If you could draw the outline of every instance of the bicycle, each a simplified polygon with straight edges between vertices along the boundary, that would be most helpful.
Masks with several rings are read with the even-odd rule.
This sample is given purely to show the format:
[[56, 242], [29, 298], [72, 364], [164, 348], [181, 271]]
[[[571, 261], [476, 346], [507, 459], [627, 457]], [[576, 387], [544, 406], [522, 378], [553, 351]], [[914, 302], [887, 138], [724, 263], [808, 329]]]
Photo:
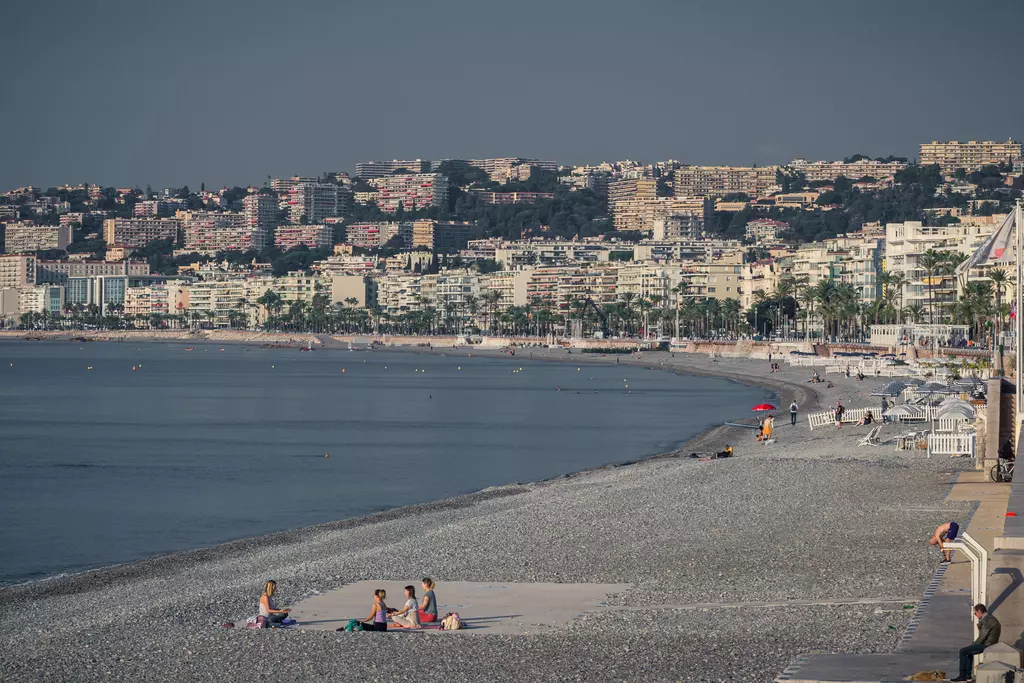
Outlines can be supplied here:
[[1015, 460], [999, 459], [997, 464], [992, 467], [990, 471], [990, 478], [996, 482], [1008, 482], [1012, 481], [1015, 464]]

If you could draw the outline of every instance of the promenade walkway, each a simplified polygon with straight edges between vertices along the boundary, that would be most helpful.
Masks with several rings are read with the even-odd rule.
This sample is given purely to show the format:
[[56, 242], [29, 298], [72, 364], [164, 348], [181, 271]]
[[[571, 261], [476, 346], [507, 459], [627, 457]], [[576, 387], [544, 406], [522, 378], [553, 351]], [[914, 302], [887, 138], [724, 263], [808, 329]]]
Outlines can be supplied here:
[[[814, 654], [800, 657], [775, 680], [788, 683], [884, 683], [903, 680], [919, 671], [942, 670], [951, 678], [958, 674], [957, 656], [959, 648], [973, 641], [973, 626], [971, 621], [970, 562], [962, 553], [954, 553], [953, 563], [938, 568], [901, 643], [892, 654]], [[978, 505], [965, 530], [990, 552], [988, 597], [990, 610], [1002, 623], [1002, 642], [1024, 649], [1024, 549], [994, 549], [998, 542], [1000, 546], [1024, 544], [1024, 478], [1019, 477], [1010, 485], [990, 482], [986, 472], [970, 471], [957, 475], [948, 495], [949, 500], [977, 501]], [[1016, 517], [1006, 517], [1008, 511], [1017, 513]]]

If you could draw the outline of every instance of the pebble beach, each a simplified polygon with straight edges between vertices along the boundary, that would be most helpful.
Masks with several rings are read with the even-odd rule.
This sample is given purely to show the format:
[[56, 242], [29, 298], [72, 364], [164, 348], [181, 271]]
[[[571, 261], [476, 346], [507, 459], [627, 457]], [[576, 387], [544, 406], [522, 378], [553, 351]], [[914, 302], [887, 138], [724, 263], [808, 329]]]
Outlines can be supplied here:
[[[757, 445], [752, 430], [720, 426], [698, 437], [677, 452], [532, 483], [512, 484], [461, 497], [13, 587], [0, 590], [0, 679], [15, 681], [451, 680], [456, 681], [771, 681], [799, 655], [816, 652], [889, 652], [897, 644], [934, 569], [939, 555], [926, 542], [935, 525], [950, 519], [968, 521], [972, 507], [943, 500], [958, 471], [969, 465], [961, 460], [856, 445], [869, 427], [809, 430], [804, 414], [841, 401], [850, 408], [880, 404], [870, 393], [884, 381], [829, 377], [836, 386], [807, 385], [808, 367], [769, 373], [767, 360], [710, 359], [684, 354], [646, 353], [619, 361], [683, 373], [713, 374], [772, 388], [778, 395], [775, 444]], [[606, 597], [606, 608], [557, 627], [519, 636], [461, 633], [352, 634], [314, 631], [221, 629], [219, 624], [251, 615], [265, 579], [277, 580], [282, 605], [359, 580], [411, 581], [426, 574], [435, 578], [442, 603], [445, 581], [625, 583], [633, 587]], [[697, 462], [688, 453], [715, 450], [733, 444], [735, 458]], [[572, 363], [616, 362], [614, 357], [572, 354]], [[791, 428], [786, 407], [794, 397], [801, 406], [801, 419]], [[534, 360], [569, 360], [562, 351], [535, 350]], [[739, 406], [722, 422], [750, 418], [749, 406]], [[528, 363], [532, 353], [526, 348], [515, 355]], [[901, 431], [887, 424], [882, 437]]]

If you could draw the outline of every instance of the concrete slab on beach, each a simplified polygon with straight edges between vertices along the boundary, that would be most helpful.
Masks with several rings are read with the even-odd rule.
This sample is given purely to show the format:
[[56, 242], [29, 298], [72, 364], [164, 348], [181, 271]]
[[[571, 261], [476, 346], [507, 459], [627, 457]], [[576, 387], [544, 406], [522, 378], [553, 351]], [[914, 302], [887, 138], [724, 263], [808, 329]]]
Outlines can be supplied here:
[[[608, 595], [622, 592], [630, 588], [631, 584], [442, 582], [436, 590], [440, 617], [449, 612], [457, 612], [467, 626], [465, 633], [503, 634], [536, 633], [563, 626], [573, 619], [601, 607]], [[302, 600], [290, 606], [292, 610], [290, 616], [298, 620], [300, 629], [335, 630], [354, 618], [365, 619], [370, 614], [374, 589], [384, 588], [387, 592], [388, 607], [400, 608], [404, 602], [404, 585], [416, 585], [418, 599], [423, 595], [418, 580], [404, 581], [359, 581], [326, 593]]]
[[[974, 636], [971, 618], [970, 562], [962, 553], [954, 552], [952, 563], [938, 569], [918, 612], [896, 650], [886, 654], [820, 654], [801, 657], [775, 680], [790, 683], [883, 683], [902, 680], [920, 671], [944, 670], [949, 678], [958, 674], [958, 649], [972, 641]], [[1024, 583], [1020, 578], [1024, 563], [1024, 556], [1010, 551], [993, 551], [996, 539], [1002, 534], [1008, 536], [1014, 533], [1012, 526], [1004, 523], [1011, 498], [1011, 486], [990, 482], [985, 471], [966, 471], [958, 474], [946, 500], [978, 501], [978, 506], [964, 530], [989, 550], [988, 605], [990, 610], [1002, 623], [1002, 641], [1020, 649], [1024, 642], [1024, 591], [1019, 590]], [[1019, 491], [1023, 484], [1019, 481], [1012, 484]]]

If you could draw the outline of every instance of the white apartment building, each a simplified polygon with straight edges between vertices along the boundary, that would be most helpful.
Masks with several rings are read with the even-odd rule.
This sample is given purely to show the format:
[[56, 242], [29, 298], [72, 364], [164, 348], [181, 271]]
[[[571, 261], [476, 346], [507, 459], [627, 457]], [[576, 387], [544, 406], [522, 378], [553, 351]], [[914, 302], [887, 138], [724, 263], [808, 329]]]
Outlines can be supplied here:
[[373, 222], [371, 223], [354, 223], [346, 226], [346, 243], [365, 249], [374, 249], [382, 247], [395, 237], [400, 237], [402, 241], [402, 249], [407, 249], [411, 247], [413, 242], [413, 222]]
[[37, 260], [35, 256], [25, 255], [1, 255], [0, 260], [0, 289], [30, 287], [36, 285]]
[[787, 165], [787, 170], [799, 172], [803, 174], [808, 182], [832, 181], [840, 177], [845, 177], [851, 180], [856, 180], [868, 176], [879, 180], [893, 176], [898, 172], [906, 168], [906, 163], [897, 161], [887, 162], [865, 159], [847, 163], [840, 161], [810, 161], [803, 159], [795, 159]]
[[289, 224], [276, 227], [274, 242], [277, 247], [282, 250], [288, 250], [304, 244], [311, 249], [327, 248], [333, 245], [333, 229], [330, 225], [320, 224]]
[[527, 286], [533, 271], [533, 267], [527, 267], [519, 270], [507, 270], [499, 271], [482, 276], [481, 289], [481, 295], [492, 291], [500, 293], [500, 305], [504, 307], [511, 306], [525, 306], [529, 301], [527, 293]]
[[5, 244], [4, 251], [8, 254], [20, 254], [53, 249], [64, 249], [72, 242], [72, 225], [45, 226], [26, 223], [8, 223], [4, 229], [5, 237]]
[[701, 197], [677, 197], [640, 198], [619, 200], [609, 206], [615, 230], [651, 232], [655, 229], [656, 222], [660, 219], [677, 216], [688, 226], [687, 234], [703, 232], [712, 205]]
[[747, 223], [745, 227], [745, 234], [746, 238], [758, 242], [773, 242], [777, 240], [778, 233], [789, 228], [788, 223], [767, 219], [755, 219]]
[[448, 191], [448, 181], [446, 176], [436, 173], [423, 173], [419, 174], [400, 175], [372, 178], [368, 182], [377, 188], [377, 205], [383, 212], [397, 212], [400, 203], [404, 210], [411, 211], [441, 205], [447, 201]]
[[487, 173], [491, 180], [500, 183], [505, 183], [512, 180], [527, 180], [530, 176], [532, 167], [552, 171], [557, 171], [557, 163], [553, 161], [544, 161], [521, 158], [493, 158], [491, 159], [475, 159], [467, 161], [469, 165], [480, 169]]
[[[946, 307], [955, 301], [956, 277], [952, 274], [935, 274], [929, 279], [927, 271], [921, 264], [922, 257], [927, 250], [944, 251], [954, 251], [967, 255], [973, 254], [1001, 223], [1005, 215], [987, 217], [965, 217], [966, 221], [959, 224], [940, 227], [928, 227], [919, 222], [893, 223], [886, 225], [886, 236], [885, 271], [902, 273], [906, 281], [902, 291], [902, 307], [922, 306], [928, 315], [930, 300], [935, 309], [935, 322], [939, 323], [947, 317]], [[973, 269], [971, 278], [984, 277], [985, 269]]]
[[310, 177], [294, 176], [289, 178], [276, 178], [271, 180], [271, 188], [275, 193], [284, 194], [288, 194], [297, 187], [304, 184], [314, 184], [320, 181], [317, 177]]
[[379, 261], [378, 256], [366, 256], [343, 254], [335, 254], [314, 264], [313, 268], [328, 277], [337, 275], [355, 273], [369, 273], [377, 269]]
[[944, 175], [951, 175], [958, 169], [963, 168], [969, 173], [989, 164], [1012, 163], [1022, 157], [1022, 144], [1009, 139], [1005, 142], [983, 141], [973, 141], [963, 142], [955, 141], [943, 142], [935, 141], [920, 144], [920, 164], [925, 165], [938, 165]]
[[256, 193], [247, 195], [242, 202], [243, 207], [242, 212], [245, 217], [246, 224], [250, 231], [255, 249], [262, 251], [272, 243], [273, 230], [277, 224], [278, 202], [274, 196]]
[[377, 280], [377, 304], [381, 311], [392, 316], [396, 316], [412, 311], [420, 310], [424, 304], [424, 298], [429, 298], [430, 287], [424, 288], [424, 275], [389, 273]]
[[64, 287], [48, 285], [39, 285], [31, 287], [18, 288], [18, 301], [19, 315], [30, 312], [37, 313], [53, 313], [58, 314], [62, 312], [64, 304]]
[[172, 218], [113, 218], [103, 220], [103, 239], [108, 244], [136, 248], [143, 247], [155, 240], [168, 239], [176, 240], [182, 225], [180, 220]]
[[616, 291], [619, 296], [629, 293], [640, 299], [660, 302], [659, 306], [664, 307], [674, 301], [676, 295], [673, 290], [682, 278], [682, 270], [680, 266], [671, 266], [655, 264], [635, 263], [625, 263], [617, 266], [617, 278]]
[[326, 218], [341, 215], [347, 209], [350, 202], [350, 195], [347, 189], [332, 183], [305, 182], [294, 185], [289, 191], [285, 200], [288, 208], [289, 221], [294, 224], [300, 223], [304, 220], [309, 223], [321, 223]]
[[751, 196], [759, 196], [774, 193], [781, 189], [776, 178], [780, 166], [750, 167], [716, 166], [683, 166], [673, 172], [675, 194], [679, 196], [700, 197], [714, 197], [737, 193], [742, 193]]
[[356, 176], [363, 179], [379, 178], [389, 176], [396, 172], [401, 171], [409, 173], [425, 173], [431, 170], [431, 162], [427, 160], [416, 159], [412, 160], [373, 161], [356, 163]]
[[185, 250], [198, 252], [213, 253], [220, 251], [247, 251], [251, 249], [261, 249], [260, 245], [266, 238], [256, 233], [257, 229], [251, 226], [247, 217], [242, 213], [205, 211], [179, 211], [175, 217], [182, 221]]

